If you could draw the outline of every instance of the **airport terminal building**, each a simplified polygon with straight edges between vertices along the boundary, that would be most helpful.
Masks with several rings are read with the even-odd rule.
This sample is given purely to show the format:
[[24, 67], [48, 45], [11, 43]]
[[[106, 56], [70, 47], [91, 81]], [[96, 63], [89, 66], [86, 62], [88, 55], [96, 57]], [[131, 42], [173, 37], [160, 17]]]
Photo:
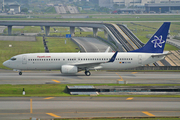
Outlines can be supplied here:
[[172, 3], [168, 4], [164, 3], [158, 3], [156, 4], [145, 4], [145, 11], [148, 13], [180, 13], [180, 3]]
[[145, 6], [145, 4], [180, 4], [180, 0], [99, 0], [99, 6], [102, 7], [109, 7], [109, 8], [113, 6], [115, 4], [119, 5], [120, 6], [127, 6], [125, 7], [134, 6]]

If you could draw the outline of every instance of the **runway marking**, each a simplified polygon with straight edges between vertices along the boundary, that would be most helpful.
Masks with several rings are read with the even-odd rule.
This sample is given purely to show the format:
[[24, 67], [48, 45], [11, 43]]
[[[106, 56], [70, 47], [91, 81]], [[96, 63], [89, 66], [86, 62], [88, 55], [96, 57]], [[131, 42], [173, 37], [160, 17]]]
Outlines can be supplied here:
[[57, 83], [62, 83], [60, 81], [56, 80], [51, 80]]
[[123, 79], [117, 72], [116, 74], [122, 79], [118, 79], [119, 81], [123, 81]]
[[32, 108], [32, 99], [30, 99], [30, 113], [33, 113]]
[[56, 118], [60, 118], [62, 116], [58, 116], [52, 113], [45, 113]]
[[143, 111], [141, 112], [149, 116], [156, 116], [146, 111]]
[[46, 97], [48, 98], [43, 98], [46, 99], [51, 99], [55, 97]]
[[125, 100], [132, 100], [133, 98], [134, 97], [130, 97]]
[[132, 74], [135, 74], [139, 72], [137, 72], [132, 72]]

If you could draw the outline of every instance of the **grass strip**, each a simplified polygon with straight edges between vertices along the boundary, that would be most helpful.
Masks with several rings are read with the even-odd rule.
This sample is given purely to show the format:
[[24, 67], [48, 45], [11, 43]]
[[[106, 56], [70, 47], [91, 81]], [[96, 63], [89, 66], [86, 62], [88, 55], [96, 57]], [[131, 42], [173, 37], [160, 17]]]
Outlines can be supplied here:
[[[83, 85], [103, 86], [180, 86], [180, 84], [128, 84], [124, 85], [116, 84], [50, 84], [32, 85], [11, 85], [7, 84], [9, 85], [0, 85], [0, 97], [16, 96], [20, 97], [21, 96], [28, 96], [26, 97], [33, 96], [37, 96], [41, 97], [48, 96], [54, 97], [59, 96], [72, 96], [67, 93], [66, 86], [71, 86], [78, 85], [82, 86]], [[99, 97], [180, 97], [180, 95], [99, 95]], [[23, 89], [23, 87], [27, 95], [22, 95]], [[72, 95], [75, 96], [89, 96], [87, 95]]]

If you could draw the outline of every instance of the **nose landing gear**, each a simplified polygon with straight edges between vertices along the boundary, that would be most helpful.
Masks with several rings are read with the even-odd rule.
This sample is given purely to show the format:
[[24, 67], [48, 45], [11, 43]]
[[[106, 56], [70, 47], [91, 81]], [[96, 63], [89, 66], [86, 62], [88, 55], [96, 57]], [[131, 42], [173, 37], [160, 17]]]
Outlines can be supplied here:
[[19, 75], [22, 75], [22, 72], [19, 72]]

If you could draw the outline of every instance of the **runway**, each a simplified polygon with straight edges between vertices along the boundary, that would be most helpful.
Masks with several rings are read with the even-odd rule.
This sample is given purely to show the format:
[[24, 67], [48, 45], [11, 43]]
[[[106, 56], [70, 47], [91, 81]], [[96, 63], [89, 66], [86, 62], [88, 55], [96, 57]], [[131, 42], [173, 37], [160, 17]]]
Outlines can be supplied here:
[[22, 76], [19, 76], [18, 73], [10, 70], [0, 70], [0, 84], [100, 84], [113, 83], [117, 83], [117, 80], [121, 79], [121, 78], [129, 84], [180, 84], [180, 76], [179, 72], [117, 72], [97, 71], [91, 71], [91, 76], [85, 76], [84, 72], [83, 71], [79, 73], [72, 75], [64, 75], [62, 74], [58, 71], [25, 71]]
[[155, 117], [170, 116], [174, 117], [180, 115], [180, 98], [130, 98], [132, 99], [127, 98], [111, 97], [113, 98], [105, 97], [49, 97], [45, 98], [41, 97], [1, 97], [0, 100], [0, 118], [1, 120], [20, 119], [29, 119], [30, 117], [35, 118], [45, 119], [62, 118], [72, 118], [95, 117]]

